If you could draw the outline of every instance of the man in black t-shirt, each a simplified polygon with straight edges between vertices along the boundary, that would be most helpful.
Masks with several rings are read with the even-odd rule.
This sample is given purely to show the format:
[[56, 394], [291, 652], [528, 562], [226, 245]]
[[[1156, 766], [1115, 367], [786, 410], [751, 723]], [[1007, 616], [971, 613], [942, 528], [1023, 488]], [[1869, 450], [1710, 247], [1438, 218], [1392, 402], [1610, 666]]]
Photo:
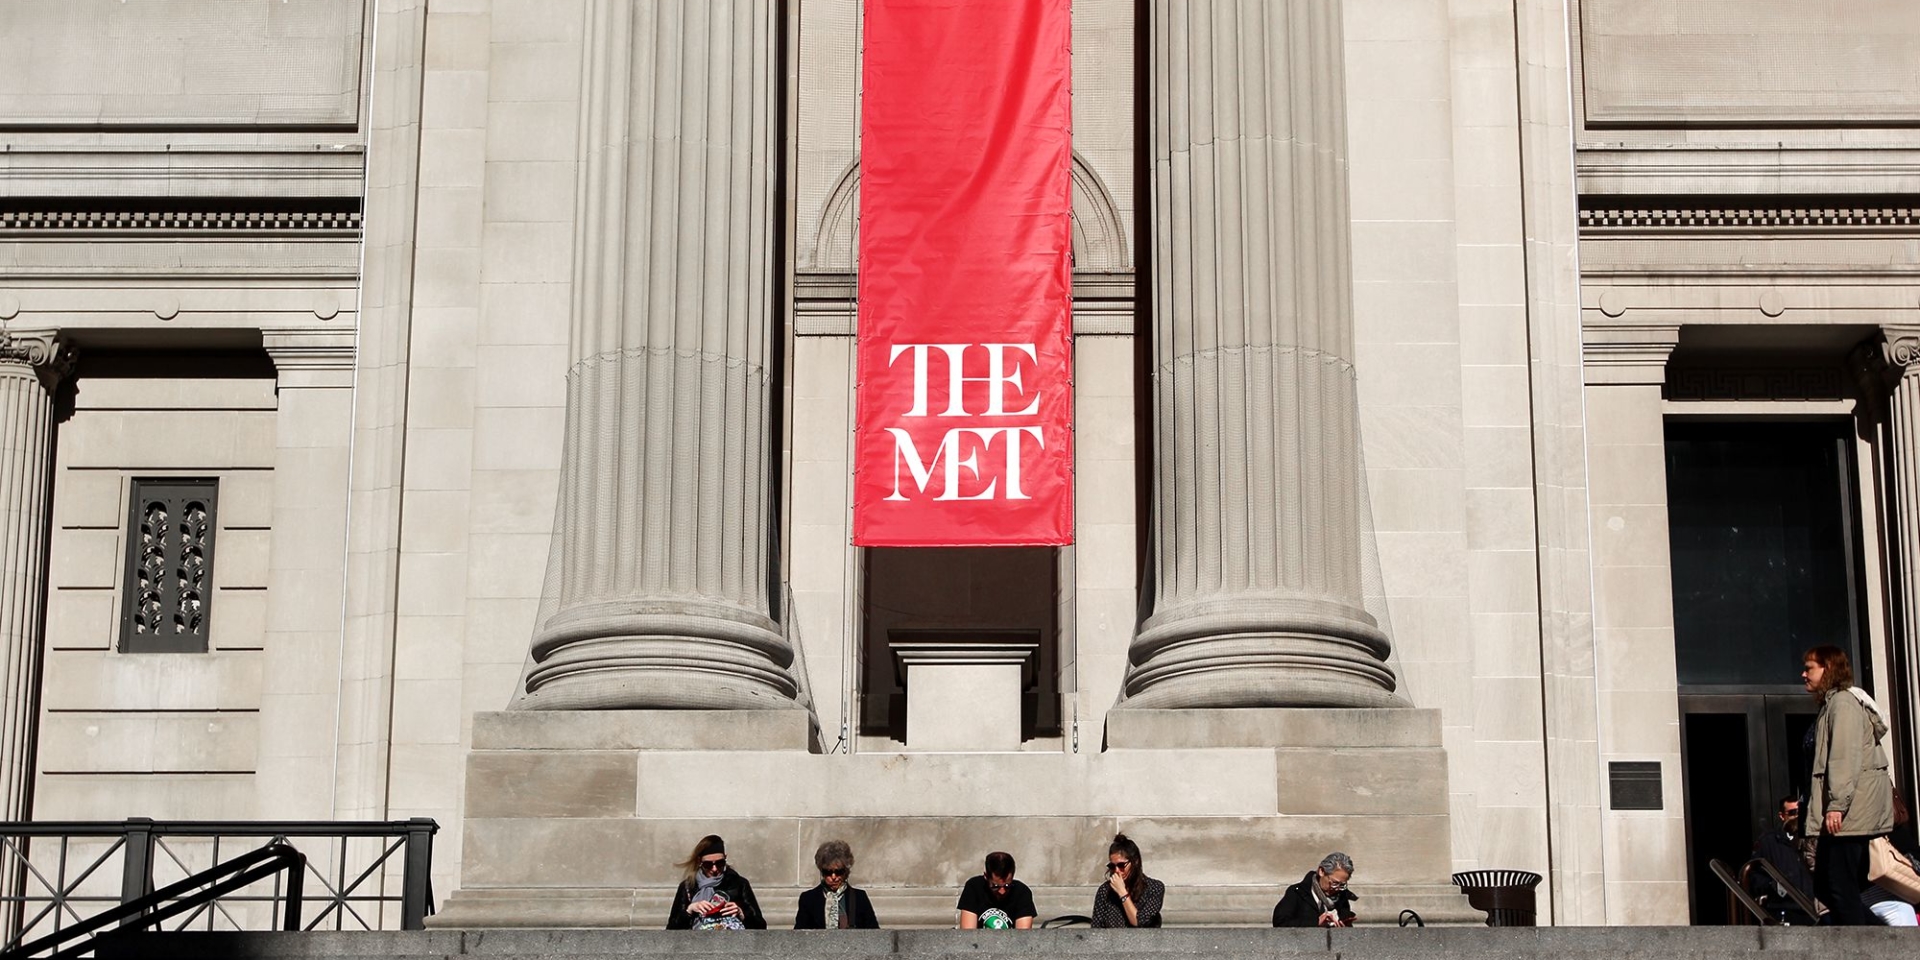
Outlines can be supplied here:
[[964, 886], [957, 904], [960, 929], [1030, 929], [1037, 914], [1031, 891], [1024, 883], [1014, 879], [1015, 861], [1009, 853], [995, 851], [986, 857], [983, 875], [971, 877]]

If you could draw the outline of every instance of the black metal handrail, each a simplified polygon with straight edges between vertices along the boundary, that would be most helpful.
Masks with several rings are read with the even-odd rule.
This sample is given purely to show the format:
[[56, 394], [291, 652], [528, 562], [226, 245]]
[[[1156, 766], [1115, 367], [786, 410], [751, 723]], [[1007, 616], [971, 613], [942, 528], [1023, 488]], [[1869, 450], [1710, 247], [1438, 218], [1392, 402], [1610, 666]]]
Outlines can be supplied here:
[[[49, 922], [56, 929], [83, 922], [94, 911], [123, 907], [147, 896], [154, 888], [157, 871], [192, 873], [188, 863], [209, 847], [212, 861], [220, 861], [222, 841], [259, 839], [266, 842], [255, 851], [280, 843], [302, 849], [308, 856], [301, 873], [315, 910], [300, 911], [298, 889], [242, 893], [189, 906], [182, 928], [205, 915], [208, 930], [221, 918], [237, 928], [243, 925], [229, 909], [259, 903], [270, 904], [275, 927], [282, 907], [308, 916], [306, 930], [331, 922], [331, 929], [381, 928], [381, 917], [361, 912], [369, 906], [379, 910], [398, 908], [401, 929], [419, 930], [432, 909], [430, 874], [433, 837], [439, 825], [429, 817], [400, 821], [160, 821], [135, 817], [125, 821], [58, 821], [0, 822], [0, 918], [8, 932], [0, 949], [18, 947], [27, 936]], [[349, 855], [349, 840], [380, 840], [372, 854]], [[121, 856], [117, 894], [110, 886], [112, 859]], [[397, 864], [400, 883], [397, 895], [384, 877]], [[93, 848], [70, 862], [70, 851], [77, 844]], [[58, 846], [48, 852], [38, 848], [49, 842]], [[131, 915], [120, 922], [131, 927]]]
[[291, 845], [275, 841], [259, 849], [237, 856], [175, 883], [13, 949], [0, 952], [0, 960], [22, 960], [72, 939], [87, 938], [49, 955], [45, 960], [67, 960], [93, 949], [93, 934], [118, 924], [117, 936], [156, 926], [173, 916], [210, 904], [222, 896], [276, 874], [286, 872], [287, 905], [284, 914], [284, 930], [301, 930], [301, 905], [306, 858]]

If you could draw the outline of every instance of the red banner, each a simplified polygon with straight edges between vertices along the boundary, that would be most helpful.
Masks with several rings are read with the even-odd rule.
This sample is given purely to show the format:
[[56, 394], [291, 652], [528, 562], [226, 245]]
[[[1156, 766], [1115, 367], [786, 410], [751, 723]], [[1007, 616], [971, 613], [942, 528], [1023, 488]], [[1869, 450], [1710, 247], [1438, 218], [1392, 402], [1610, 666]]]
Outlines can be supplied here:
[[855, 544], [874, 546], [1047, 545], [1072, 541], [1069, 0], [866, 0], [860, 189]]

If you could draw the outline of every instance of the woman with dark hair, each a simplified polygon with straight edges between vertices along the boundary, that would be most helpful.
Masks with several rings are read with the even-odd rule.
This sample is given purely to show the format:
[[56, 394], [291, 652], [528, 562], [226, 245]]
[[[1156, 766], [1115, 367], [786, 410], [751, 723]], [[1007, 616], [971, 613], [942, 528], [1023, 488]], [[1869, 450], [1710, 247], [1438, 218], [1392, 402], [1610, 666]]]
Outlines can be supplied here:
[[748, 879], [729, 868], [724, 840], [716, 835], [707, 835], [697, 843], [690, 857], [679, 864], [687, 873], [677, 890], [666, 924], [668, 930], [765, 929], [766, 925]]
[[1164, 897], [1164, 883], [1146, 876], [1138, 846], [1123, 833], [1116, 834], [1108, 849], [1107, 880], [1096, 889], [1092, 913], [1092, 926], [1098, 928], [1158, 928], [1161, 924], [1161, 913]]
[[819, 846], [814, 857], [822, 880], [819, 885], [800, 894], [794, 929], [878, 929], [880, 925], [866, 893], [851, 886], [849, 880], [854, 857], [849, 845], [842, 840], [831, 840]]
[[1821, 645], [1808, 650], [1803, 657], [1802, 681], [1821, 707], [1813, 729], [1809, 801], [1806, 805], [1806, 832], [1816, 839], [1815, 883], [1821, 900], [1830, 908], [1829, 921], [1838, 925], [1873, 925], [1876, 921], [1860, 896], [1868, 888], [1869, 845], [1873, 838], [1889, 834], [1894, 826], [1894, 804], [1886, 757], [1878, 744], [1888, 730], [1868, 694], [1854, 686], [1853, 671], [1846, 653], [1833, 645]]

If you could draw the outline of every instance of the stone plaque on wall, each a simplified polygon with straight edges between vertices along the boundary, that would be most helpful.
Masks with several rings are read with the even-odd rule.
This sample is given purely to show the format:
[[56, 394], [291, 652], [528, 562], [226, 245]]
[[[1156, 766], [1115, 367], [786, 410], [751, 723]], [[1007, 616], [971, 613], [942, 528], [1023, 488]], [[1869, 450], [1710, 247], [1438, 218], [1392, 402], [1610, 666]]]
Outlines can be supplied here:
[[0, 5], [0, 127], [352, 127], [357, 120], [366, 0], [8, 0]]
[[1907, 0], [1580, 0], [1581, 80], [1588, 126], [1677, 126], [1920, 125], [1920, 4]]

